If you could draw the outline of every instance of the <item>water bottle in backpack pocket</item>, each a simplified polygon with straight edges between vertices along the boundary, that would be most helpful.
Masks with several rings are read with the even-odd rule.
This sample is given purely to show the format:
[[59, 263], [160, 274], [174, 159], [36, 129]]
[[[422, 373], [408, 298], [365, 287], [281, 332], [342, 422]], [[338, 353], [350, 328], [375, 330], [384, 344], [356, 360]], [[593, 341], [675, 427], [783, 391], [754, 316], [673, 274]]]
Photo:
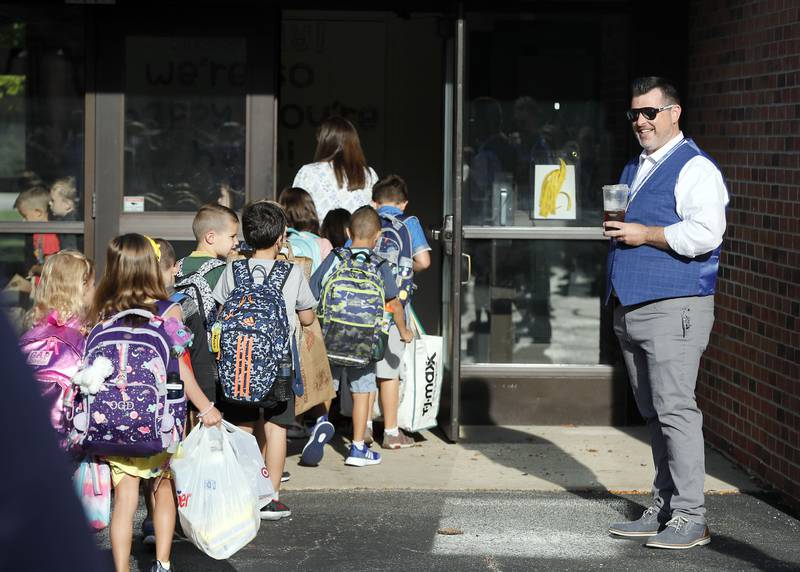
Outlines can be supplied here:
[[[90, 332], [87, 342], [83, 368], [72, 378], [77, 390], [72, 416], [72, 440], [90, 454], [147, 457], [175, 447], [183, 435], [186, 412], [186, 403], [181, 386], [176, 392], [175, 375], [179, 379], [177, 358], [172, 355], [171, 340], [166, 330], [164, 319], [144, 310], [133, 309], [121, 312], [99, 324]], [[159, 310], [170, 307], [168, 302], [158, 302]], [[168, 378], [172, 386], [168, 392]]]
[[[218, 346], [219, 375], [222, 392], [226, 400], [235, 403], [254, 406], [269, 405], [291, 399], [291, 358], [289, 341], [290, 331], [283, 291], [283, 287], [292, 269], [291, 263], [277, 260], [268, 273], [263, 265], [257, 265], [252, 271], [248, 260], [237, 260], [232, 264], [234, 287], [220, 310], [214, 328], [214, 344]], [[263, 283], [256, 283], [253, 273], [262, 273], [264, 277]], [[288, 374], [284, 371], [286, 362], [290, 365]]]
[[333, 250], [339, 262], [323, 286], [318, 312], [329, 360], [338, 365], [363, 367], [372, 362], [382, 359], [386, 344], [386, 323], [384, 317], [385, 295], [379, 268], [385, 261], [365, 251], [354, 252], [349, 249], [337, 249]]

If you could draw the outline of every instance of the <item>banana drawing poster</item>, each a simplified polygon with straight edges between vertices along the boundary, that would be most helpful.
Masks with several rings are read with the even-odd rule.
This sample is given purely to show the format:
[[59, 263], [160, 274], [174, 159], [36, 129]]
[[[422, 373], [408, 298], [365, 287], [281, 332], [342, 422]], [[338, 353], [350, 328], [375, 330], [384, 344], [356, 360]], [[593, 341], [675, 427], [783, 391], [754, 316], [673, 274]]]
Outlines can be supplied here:
[[572, 220], [576, 219], [576, 187], [575, 166], [566, 164], [562, 159], [558, 165], [535, 165], [534, 172], [534, 190], [533, 219]]

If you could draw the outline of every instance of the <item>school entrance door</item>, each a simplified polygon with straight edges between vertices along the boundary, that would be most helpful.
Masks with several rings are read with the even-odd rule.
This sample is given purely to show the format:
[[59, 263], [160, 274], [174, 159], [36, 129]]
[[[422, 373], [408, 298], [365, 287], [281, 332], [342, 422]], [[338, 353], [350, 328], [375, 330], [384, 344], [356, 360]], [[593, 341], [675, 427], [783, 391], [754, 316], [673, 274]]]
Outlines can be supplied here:
[[[599, 186], [615, 177], [616, 164], [628, 155], [626, 132], [604, 110], [613, 105], [623, 117], [625, 82], [607, 87], [600, 79], [607, 73], [624, 71], [627, 46], [601, 32], [627, 17], [604, 12], [531, 14], [304, 11], [282, 12], [277, 156], [278, 190], [290, 184], [299, 167], [313, 159], [315, 128], [326, 115], [341, 114], [356, 124], [370, 165], [382, 176], [393, 172], [407, 179], [410, 192], [409, 212], [420, 216], [434, 250], [432, 270], [419, 275], [414, 305], [427, 331], [445, 336], [446, 370], [439, 420], [446, 435], [456, 441], [460, 424], [609, 424], [625, 420], [627, 387], [618, 370], [609, 314], [602, 304], [606, 244], [600, 230]], [[562, 173], [562, 185], [549, 204], [542, 196], [543, 181], [550, 172]], [[570, 60], [570, 74], [564, 74], [559, 62]]]

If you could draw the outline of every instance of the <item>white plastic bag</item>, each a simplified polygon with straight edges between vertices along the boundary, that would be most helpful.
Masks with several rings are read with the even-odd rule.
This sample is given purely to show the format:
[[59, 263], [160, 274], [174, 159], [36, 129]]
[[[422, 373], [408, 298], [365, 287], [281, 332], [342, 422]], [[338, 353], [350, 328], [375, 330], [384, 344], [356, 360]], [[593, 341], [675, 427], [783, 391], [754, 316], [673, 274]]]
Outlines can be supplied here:
[[226, 421], [222, 421], [223, 430], [228, 432], [232, 444], [242, 467], [256, 492], [258, 499], [257, 508], [261, 508], [274, 498], [275, 492], [260, 448], [254, 436]]
[[406, 431], [416, 432], [437, 426], [443, 369], [442, 353], [443, 345], [443, 337], [426, 335], [417, 315], [412, 310], [408, 313], [411, 317], [409, 326], [415, 333], [415, 339], [406, 345], [403, 361], [400, 395], [398, 410], [398, 426]]
[[[443, 338], [426, 334], [415, 312], [409, 307], [406, 314], [408, 327], [414, 334], [414, 340], [405, 346], [400, 369], [399, 402], [397, 417], [399, 427], [408, 432], [416, 432], [436, 427], [443, 375]], [[376, 399], [373, 409], [373, 419], [380, 419], [382, 415], [380, 399]], [[349, 401], [343, 391], [340, 395], [340, 402], [347, 405]]]
[[171, 467], [174, 471], [178, 502], [178, 512], [183, 532], [201, 551], [215, 559], [224, 559], [228, 558], [255, 538], [261, 523], [256, 493], [237, 456], [228, 431], [215, 427], [209, 428], [199, 425], [188, 436], [172, 459]]

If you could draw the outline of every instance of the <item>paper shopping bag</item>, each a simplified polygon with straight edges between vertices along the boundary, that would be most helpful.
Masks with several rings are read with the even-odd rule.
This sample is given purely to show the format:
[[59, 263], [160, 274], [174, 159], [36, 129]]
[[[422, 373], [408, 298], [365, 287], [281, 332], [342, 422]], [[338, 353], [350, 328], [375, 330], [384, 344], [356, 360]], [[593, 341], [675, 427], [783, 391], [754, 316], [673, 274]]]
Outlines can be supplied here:
[[401, 392], [398, 410], [398, 426], [409, 432], [415, 432], [431, 428], [437, 425], [443, 370], [442, 352], [443, 346], [443, 337], [426, 335], [416, 315], [412, 309], [409, 313], [411, 326], [415, 333], [415, 339], [406, 346], [404, 356], [404, 375], [401, 381]]
[[303, 327], [299, 346], [301, 374], [304, 388], [303, 395], [295, 397], [295, 409], [296, 415], [300, 415], [315, 406], [335, 397], [332, 374], [319, 322], [315, 320], [311, 325]]

